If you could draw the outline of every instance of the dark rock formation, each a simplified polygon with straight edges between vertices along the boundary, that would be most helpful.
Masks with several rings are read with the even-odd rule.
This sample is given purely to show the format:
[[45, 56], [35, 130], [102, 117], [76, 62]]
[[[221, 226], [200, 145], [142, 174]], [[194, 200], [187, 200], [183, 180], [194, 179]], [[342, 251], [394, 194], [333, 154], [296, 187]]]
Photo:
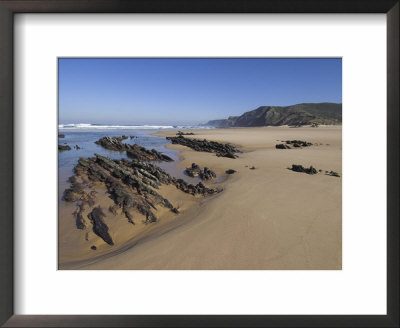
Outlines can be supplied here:
[[291, 149], [291, 147], [285, 144], [278, 144], [274, 147], [277, 149]]
[[[74, 169], [74, 176], [69, 177], [70, 185], [64, 192], [63, 197], [65, 201], [76, 202], [76, 209], [73, 214], [75, 218], [77, 229], [86, 229], [86, 239], [88, 239], [87, 226], [92, 225], [92, 231], [110, 245], [115, 244], [108, 231], [108, 227], [103, 219], [105, 215], [102, 209], [96, 205], [96, 192], [93, 188], [103, 185], [106, 189], [106, 194], [115, 202], [107, 210], [114, 215], [123, 214], [130, 224], [135, 224], [134, 218], [138, 213], [144, 216], [143, 223], [148, 224], [157, 222], [156, 212], [159, 205], [165, 207], [175, 214], [179, 213], [178, 208], [172, 205], [170, 201], [157, 192], [161, 185], [172, 185], [183, 192], [193, 195], [205, 196], [220, 192], [222, 189], [207, 188], [201, 181], [197, 185], [189, 184], [181, 179], [174, 178], [157, 166], [144, 161], [123, 159], [119, 160], [113, 160], [95, 153], [93, 158], [80, 158]], [[209, 169], [205, 168], [200, 172], [208, 176], [212, 175]], [[82, 214], [88, 209], [87, 220]]]
[[71, 147], [67, 145], [60, 145], [59, 143], [58, 148], [58, 150], [61, 151], [67, 151], [71, 150]]
[[340, 176], [337, 172], [333, 171], [329, 171], [331, 172], [327, 172], [326, 175], [328, 175], [336, 177], [340, 177]]
[[178, 144], [186, 146], [196, 151], [205, 152], [209, 152], [216, 153], [217, 156], [232, 158], [236, 158], [238, 157], [234, 154], [240, 151], [237, 148], [229, 144], [224, 144], [217, 142], [213, 141], [209, 141], [205, 139], [202, 140], [198, 139], [186, 138], [181, 135], [177, 137], [165, 137], [169, 140], [174, 144]]
[[166, 155], [156, 151], [155, 149], [149, 150], [136, 144], [134, 144], [128, 149], [126, 151], [128, 157], [134, 159], [144, 161], [173, 161], [170, 157]]
[[155, 149], [149, 150], [137, 144], [132, 144], [122, 143], [122, 140], [127, 139], [127, 135], [122, 137], [104, 137], [96, 141], [95, 143], [101, 146], [106, 149], [111, 150], [118, 151], [123, 152], [121, 151], [126, 151], [128, 157], [138, 160], [145, 161], [174, 161], [169, 157], [161, 153], [156, 151]]
[[88, 218], [89, 218], [93, 226], [93, 232], [101, 238], [108, 244], [110, 245], [114, 245], [114, 243], [111, 237], [108, 232], [108, 226], [104, 223], [103, 219], [105, 215], [102, 210], [101, 207], [95, 207], [92, 211], [92, 212], [88, 214]]
[[240, 116], [232, 116], [227, 119], [209, 121], [209, 122], [204, 125], [216, 127], [243, 127], [266, 126], [276, 126], [285, 125], [296, 126], [326, 124], [341, 124], [342, 120], [342, 104], [332, 103], [304, 103], [295, 105], [283, 107], [279, 106], [262, 106], [254, 110], [246, 112]]
[[302, 165], [298, 165], [292, 164], [292, 166], [291, 170], [296, 172], [300, 172], [310, 174], [310, 175], [317, 174], [317, 170], [312, 166], [311, 166], [308, 168], [303, 167]]
[[312, 143], [304, 141], [298, 140], [288, 140], [287, 139], [286, 144], [294, 145], [292, 146], [297, 148], [300, 147], [307, 147], [312, 146]]
[[127, 145], [129, 144], [122, 143], [122, 140], [125, 140], [121, 137], [109, 137], [105, 136], [107, 137], [103, 137], [96, 141], [94, 142], [97, 144], [101, 146], [106, 149], [110, 150], [119, 151], [123, 151], [127, 150]]
[[73, 181], [70, 185], [70, 188], [69, 188], [64, 191], [63, 198], [64, 200], [69, 202], [74, 201], [75, 201], [82, 198], [85, 194], [84, 187], [81, 183], [77, 182], [75, 177], [74, 182]]
[[92, 250], [96, 250], [98, 248], [94, 245], [92, 245], [91, 248]]
[[215, 178], [216, 178], [216, 173], [207, 167], [204, 167], [202, 172], [200, 172], [200, 176], [201, 180], [211, 180]]
[[133, 215], [127, 210], [124, 211], [126, 217], [128, 220], [128, 222], [134, 225], [135, 225], [135, 224], [133, 220]]
[[[143, 161], [134, 160], [130, 161], [125, 159], [119, 160], [112, 160], [106, 157], [95, 154], [95, 158], [80, 158], [74, 169], [75, 174], [82, 179], [85, 177], [90, 181], [103, 183], [107, 189], [107, 192], [113, 200], [115, 204], [113, 208], [109, 208], [109, 212], [116, 213], [117, 208], [121, 208], [129, 222], [134, 223], [131, 210], [135, 210], [146, 217], [146, 223], [154, 222], [158, 221], [153, 211], [156, 205], [161, 205], [168, 208], [174, 213], [179, 213], [178, 209], [175, 207], [165, 198], [156, 191], [163, 184], [171, 184], [181, 191], [194, 195], [204, 195], [217, 193], [222, 190], [207, 188], [201, 182], [196, 185], [188, 184], [183, 180], [174, 178], [157, 166]], [[71, 186], [66, 193], [72, 193], [75, 189]], [[70, 199], [81, 199], [80, 194]], [[205, 173], [209, 174], [208, 169]]]
[[181, 131], [179, 131], [175, 134], [178, 136], [189, 135], [195, 135], [195, 134], [191, 132], [185, 133]]
[[65, 138], [65, 135], [63, 134], [58, 134], [58, 138]]
[[229, 169], [224, 172], [227, 174], [234, 174], [236, 171], [232, 169]]
[[81, 148], [77, 145], [75, 145], [75, 149], [77, 150]]
[[76, 220], [76, 226], [78, 229], [82, 229], [82, 230], [86, 228], [86, 225], [83, 217], [81, 213], [82, 212], [78, 212], [75, 214]]
[[202, 180], [210, 180], [216, 177], [216, 175], [213, 171], [206, 167], [205, 166], [203, 170], [195, 163], [193, 163], [191, 164], [193, 165], [185, 170], [188, 175], [192, 177], [197, 177], [198, 175], [201, 179]]
[[194, 163], [193, 162], [190, 168], [186, 168], [185, 172], [191, 177], [194, 177], [199, 176], [199, 175], [201, 171], [201, 167]]

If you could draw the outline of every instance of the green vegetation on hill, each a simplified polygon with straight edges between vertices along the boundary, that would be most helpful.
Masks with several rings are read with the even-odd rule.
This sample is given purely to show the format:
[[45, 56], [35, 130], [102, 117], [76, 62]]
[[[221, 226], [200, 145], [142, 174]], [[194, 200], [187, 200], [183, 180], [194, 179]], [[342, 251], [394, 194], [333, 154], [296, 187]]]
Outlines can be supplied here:
[[268, 126], [278, 126], [283, 125], [296, 126], [316, 124], [327, 125], [340, 125], [342, 122], [342, 104], [332, 103], [303, 103], [290, 106], [262, 106], [254, 110], [246, 112], [239, 116], [232, 116], [227, 119], [213, 120], [208, 122], [206, 125], [217, 127], [245, 127]]

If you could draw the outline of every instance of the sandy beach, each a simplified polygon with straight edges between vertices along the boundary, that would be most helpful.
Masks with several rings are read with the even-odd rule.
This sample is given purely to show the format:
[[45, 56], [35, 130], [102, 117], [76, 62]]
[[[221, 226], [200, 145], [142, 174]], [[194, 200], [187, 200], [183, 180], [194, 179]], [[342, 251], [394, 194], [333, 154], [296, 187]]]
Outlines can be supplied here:
[[[184, 137], [233, 143], [242, 151], [237, 159], [218, 157], [213, 153], [197, 152], [180, 145], [168, 145], [171, 149], [179, 150], [180, 161], [176, 165], [179, 170], [196, 163], [202, 167], [207, 166], [223, 178], [219, 185], [224, 189], [222, 193], [204, 198], [197, 198], [183, 194], [171, 186], [163, 187], [171, 202], [179, 203], [181, 213], [176, 216], [165, 213], [158, 222], [151, 225], [130, 225], [112, 224], [112, 218], [106, 218], [112, 234], [120, 234], [119, 242], [110, 249], [98, 243], [99, 248], [95, 257], [88, 259], [79, 250], [85, 242], [81, 232], [64, 224], [60, 224], [59, 230], [60, 242], [59, 269], [143, 269], [212, 270], [216, 269], [235, 270], [247, 269], [254, 270], [340, 270], [342, 266], [342, 126], [321, 126], [317, 128], [305, 127], [298, 128], [275, 127], [189, 130], [196, 135]], [[304, 140], [314, 144], [310, 147], [290, 149], [275, 149], [275, 145], [284, 140]], [[312, 175], [292, 171], [288, 169], [292, 164], [311, 165], [322, 172]], [[75, 248], [68, 248], [68, 253], [61, 251], [64, 238], [75, 238]], [[158, 136], [175, 136], [176, 130], [157, 132]], [[337, 171], [341, 178], [326, 175], [324, 171]], [[231, 175], [224, 174], [227, 169], [237, 170]]]

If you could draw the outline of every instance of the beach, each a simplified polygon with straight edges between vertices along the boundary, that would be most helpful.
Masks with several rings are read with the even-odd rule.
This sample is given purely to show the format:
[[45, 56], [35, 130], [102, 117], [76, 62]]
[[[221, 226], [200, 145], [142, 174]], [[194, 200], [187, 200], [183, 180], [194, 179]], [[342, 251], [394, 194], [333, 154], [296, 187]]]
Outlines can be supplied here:
[[[111, 234], [117, 236], [115, 245], [109, 246], [92, 233], [87, 241], [84, 234], [75, 228], [73, 220], [59, 220], [59, 269], [81, 269], [200, 270], [340, 270], [342, 266], [342, 126], [297, 127], [277, 127], [184, 130], [195, 134], [184, 138], [204, 139], [236, 145], [241, 151], [236, 159], [218, 156], [214, 153], [195, 151], [185, 146], [170, 144], [165, 147], [172, 151], [177, 151], [178, 160], [173, 163], [175, 172], [182, 171], [193, 163], [209, 168], [217, 174], [217, 181], [210, 184], [224, 189], [220, 193], [204, 197], [195, 197], [181, 192], [172, 186], [161, 186], [160, 193], [167, 194], [171, 203], [179, 205], [180, 214], [175, 215], [157, 208], [160, 220], [154, 223], [132, 225], [122, 220], [117, 221], [107, 214], [105, 219], [110, 227]], [[275, 145], [280, 144], [286, 140], [302, 140], [312, 143], [312, 146], [287, 149], [276, 149]], [[289, 170], [293, 163], [307, 167], [312, 166], [322, 172], [312, 175]], [[155, 132], [158, 137], [176, 136], [176, 129]], [[112, 205], [112, 200], [104, 196], [99, 188], [99, 200], [106, 207]], [[60, 215], [66, 215], [72, 210], [67, 203], [59, 208]], [[88, 244], [95, 244], [98, 249], [87, 257]], [[341, 177], [327, 176], [326, 172], [336, 171]], [[236, 170], [235, 174], [225, 174], [228, 169]]]

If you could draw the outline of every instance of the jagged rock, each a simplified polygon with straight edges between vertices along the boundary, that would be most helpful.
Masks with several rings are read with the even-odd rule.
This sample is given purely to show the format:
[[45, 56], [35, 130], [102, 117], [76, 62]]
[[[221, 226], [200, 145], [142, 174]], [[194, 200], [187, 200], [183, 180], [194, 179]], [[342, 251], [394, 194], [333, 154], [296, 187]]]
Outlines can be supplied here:
[[[157, 210], [157, 206], [164, 206], [177, 215], [180, 211], [157, 191], [162, 184], [173, 185], [181, 191], [192, 195], [206, 196], [221, 192], [222, 189], [207, 188], [201, 181], [197, 185], [189, 184], [181, 179], [176, 179], [157, 166], [144, 161], [123, 159], [119, 160], [113, 160], [107, 157], [96, 154], [93, 158], [80, 158], [74, 169], [75, 175], [69, 179], [71, 183], [69, 188], [64, 191], [64, 200], [77, 201], [77, 209], [74, 213], [78, 230], [88, 227], [82, 216], [83, 211], [89, 207], [91, 210], [88, 216], [93, 227], [93, 232], [110, 245], [114, 243], [108, 232], [108, 228], [103, 220], [104, 214], [100, 207], [95, 207], [96, 191], [89, 189], [101, 182], [106, 188], [106, 192], [115, 203], [107, 209], [115, 215], [119, 214], [117, 210], [121, 207], [123, 213], [130, 223], [135, 224], [134, 219], [135, 210], [146, 218], [142, 221], [147, 224], [157, 222], [157, 218], [154, 211]], [[208, 168], [204, 168], [201, 173], [207, 176], [213, 176]], [[94, 183], [84, 185], [81, 181], [86, 183], [85, 181]]]
[[128, 139], [128, 136], [124, 135], [123, 136], [122, 134], [121, 139], [124, 140]]
[[125, 140], [121, 137], [103, 137], [96, 141], [95, 140], [95, 144], [97, 144], [108, 150], [122, 151], [126, 150], [126, 145], [128, 144], [122, 143], [122, 140]]
[[331, 172], [325, 174], [336, 177], [340, 177], [340, 176], [337, 172], [333, 171], [329, 171]]
[[[110, 196], [114, 201], [117, 208], [122, 208], [129, 221], [129, 214], [126, 215], [127, 210], [131, 208], [135, 209], [147, 218], [145, 222], [155, 222], [157, 219], [152, 210], [159, 204], [170, 209], [173, 213], [180, 213], [170, 202], [156, 191], [161, 184], [171, 184], [181, 191], [194, 195], [201, 195], [212, 194], [220, 191], [220, 190], [208, 188], [200, 183], [197, 185], [188, 184], [183, 180], [174, 178], [157, 166], [146, 162], [135, 160], [130, 161], [125, 159], [119, 160], [113, 160], [95, 153], [95, 158], [80, 158], [74, 169], [75, 174], [81, 177], [82, 181], [85, 176], [94, 182], [100, 182], [104, 183]], [[205, 168], [202, 172], [204, 178], [212, 176], [209, 169]]]
[[200, 175], [201, 169], [197, 164], [193, 163], [192, 164], [190, 168], [186, 168], [185, 172], [191, 177], [195, 177]]
[[128, 212], [130, 211], [126, 210], [124, 212], [126, 217], [128, 220], [128, 222], [134, 225], [136, 224], [134, 223], [132, 214]]
[[191, 132], [185, 133], [181, 131], [179, 131], [175, 134], [178, 136], [189, 135], [195, 135], [195, 134]]
[[60, 145], [59, 143], [58, 148], [58, 150], [61, 151], [67, 151], [71, 150], [71, 147], [68, 145]]
[[313, 145], [312, 143], [304, 141], [298, 140], [288, 140], [287, 139], [286, 144], [290, 144], [297, 148], [300, 147], [308, 147]]
[[110, 245], [114, 245], [114, 243], [111, 237], [108, 232], [108, 226], [104, 223], [103, 218], [105, 215], [102, 210], [100, 206], [95, 208], [94, 208], [91, 213], [88, 214], [88, 218], [89, 218], [93, 226], [93, 232], [101, 238], [108, 244]]
[[234, 154], [240, 151], [237, 148], [229, 144], [223, 144], [218, 142], [212, 141], [188, 138], [183, 137], [183, 135], [180, 135], [176, 137], [166, 137], [167, 140], [169, 140], [174, 144], [178, 144], [186, 146], [196, 151], [217, 153], [215, 154], [220, 157], [236, 158], [238, 157]]
[[132, 135], [131, 134], [130, 139], [139, 138], [137, 136]]
[[298, 165], [292, 164], [292, 166], [291, 170], [296, 172], [300, 172], [310, 174], [310, 175], [317, 174], [317, 170], [312, 166], [311, 166], [308, 168], [303, 167], [302, 165]]
[[79, 229], [85, 229], [86, 227], [85, 221], [81, 213], [79, 212], [80, 213], [76, 213], [76, 227]]
[[225, 157], [234, 159], [238, 157], [238, 156], [231, 152], [217, 152], [216, 155], [218, 157]]
[[164, 154], [157, 152], [155, 149], [149, 150], [136, 144], [132, 145], [129, 145], [128, 149], [126, 149], [127, 156], [130, 158], [143, 161], [173, 161], [170, 157]]
[[224, 172], [227, 174], [234, 174], [236, 171], [232, 169], [229, 169]]
[[81, 183], [74, 181], [76, 182], [71, 183], [69, 188], [64, 191], [63, 198], [64, 200], [69, 202], [74, 201], [75, 201], [82, 198], [85, 192], [84, 191], [84, 187]]
[[274, 147], [277, 149], [291, 149], [291, 147], [287, 145], [283, 144], [278, 144]]
[[203, 171], [200, 172], [200, 176], [201, 180], [211, 180], [215, 178], [216, 178], [216, 173], [210, 169], [204, 166]]
[[190, 168], [186, 168], [186, 170], [185, 170], [188, 175], [192, 177], [197, 177], [198, 175], [201, 179], [202, 180], [210, 180], [216, 177], [216, 175], [213, 171], [206, 167], [205, 166], [203, 170], [195, 163], [192, 163], [192, 165]]
[[63, 134], [58, 134], [58, 138], [65, 138], [65, 135]]
[[170, 157], [161, 153], [156, 151], [155, 149], [149, 150], [137, 144], [132, 144], [122, 143], [122, 140], [127, 139], [127, 135], [122, 137], [104, 137], [96, 141], [95, 143], [101, 146], [106, 149], [111, 150], [118, 151], [123, 152], [121, 151], [126, 151], [128, 157], [138, 160], [145, 161], [174, 161]]
[[77, 150], [81, 148], [77, 145], [75, 145], [75, 149], [77, 149]]

